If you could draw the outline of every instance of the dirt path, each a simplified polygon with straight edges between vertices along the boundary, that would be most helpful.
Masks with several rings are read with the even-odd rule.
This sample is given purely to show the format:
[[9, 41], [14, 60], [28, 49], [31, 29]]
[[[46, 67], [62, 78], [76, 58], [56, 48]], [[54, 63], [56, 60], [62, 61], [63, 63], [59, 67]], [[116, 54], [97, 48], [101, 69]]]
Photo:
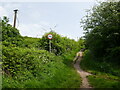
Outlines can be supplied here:
[[[75, 68], [80, 75], [82, 79], [82, 86], [81, 84], [80, 88], [92, 88], [89, 83], [86, 77], [86, 76], [91, 75], [90, 73], [83, 71], [80, 67], [80, 62], [82, 58], [83, 57], [79, 57], [74, 65]], [[80, 51], [79, 53], [81, 53]], [[76, 57], [77, 57], [77, 56], [76, 55]]]

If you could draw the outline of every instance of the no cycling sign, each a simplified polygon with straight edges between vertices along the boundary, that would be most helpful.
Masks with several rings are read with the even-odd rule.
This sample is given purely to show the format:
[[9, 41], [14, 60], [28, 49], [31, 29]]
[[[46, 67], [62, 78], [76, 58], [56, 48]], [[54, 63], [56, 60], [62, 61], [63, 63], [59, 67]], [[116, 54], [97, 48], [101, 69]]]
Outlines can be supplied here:
[[48, 34], [47, 38], [48, 36], [48, 39], [52, 39], [53, 37], [53, 35], [52, 34]]
[[52, 34], [48, 34], [48, 36], [47, 36], [49, 40], [49, 52], [51, 53], [52, 48], [51, 50], [52, 47], [51, 44], [51, 40], [53, 37], [53, 35]]

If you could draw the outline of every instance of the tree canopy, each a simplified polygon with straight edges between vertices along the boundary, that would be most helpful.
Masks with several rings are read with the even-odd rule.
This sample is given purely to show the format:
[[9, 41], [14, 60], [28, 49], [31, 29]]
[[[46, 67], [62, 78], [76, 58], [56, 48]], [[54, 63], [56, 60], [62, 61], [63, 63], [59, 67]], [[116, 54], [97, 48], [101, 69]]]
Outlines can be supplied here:
[[89, 10], [87, 15], [86, 16], [82, 21], [83, 25], [82, 25], [85, 31], [86, 31], [85, 36], [86, 40], [86, 44], [88, 48], [91, 52], [92, 54], [95, 58], [99, 58], [103, 57], [104, 58], [99, 60], [107, 60], [116, 61], [120, 63], [120, 45], [119, 40], [120, 42], [120, 1], [118, 2], [103, 2], [98, 5], [93, 7], [92, 10]]

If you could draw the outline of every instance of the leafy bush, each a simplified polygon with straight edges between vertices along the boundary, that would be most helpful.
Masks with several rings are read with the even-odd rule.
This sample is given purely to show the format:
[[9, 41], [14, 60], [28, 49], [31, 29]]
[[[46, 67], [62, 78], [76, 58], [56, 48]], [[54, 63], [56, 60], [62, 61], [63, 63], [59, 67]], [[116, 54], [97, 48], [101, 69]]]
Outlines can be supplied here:
[[40, 50], [39, 52], [39, 50], [24, 48], [15, 47], [11, 48], [7, 47], [3, 47], [3, 70], [6, 71], [4, 72], [8, 74], [8, 73], [12, 76], [17, 74], [19, 72], [25, 70], [29, 70], [29, 71], [31, 70], [33, 74], [39, 72], [37, 71], [41, 71], [42, 69], [42, 65], [45, 64], [45, 65], [50, 62], [52, 62], [54, 57], [51, 57], [55, 55], [51, 55], [47, 52], [43, 50]]
[[118, 51], [120, 54], [119, 46], [120, 48], [120, 42], [119, 44], [120, 38], [120, 29], [119, 31], [120, 25], [120, 17], [119, 19], [120, 13], [120, 2], [111, 2], [107, 1], [109, 2], [103, 2], [98, 5], [94, 6], [91, 11], [90, 9], [87, 16], [86, 14], [86, 18], [82, 21], [84, 30], [86, 31], [85, 38], [86, 39], [85, 42], [88, 48], [92, 53], [93, 56], [97, 58], [101, 58], [100, 61], [104, 61], [102, 60], [109, 62], [107, 61], [117, 62], [115, 63], [120, 63], [120, 58], [118, 54]]
[[21, 46], [23, 44], [22, 41], [23, 39], [18, 30], [10, 25], [9, 23], [8, 25], [8, 21], [9, 21], [7, 17], [3, 17], [5, 18], [2, 20], [2, 43], [6, 46]]
[[90, 52], [91, 51], [86, 50], [84, 54], [84, 56], [80, 64], [82, 69], [83, 69], [88, 72], [92, 73], [93, 75], [88, 77], [90, 84], [93, 85], [94, 88], [118, 88], [120, 84], [119, 82], [120, 80], [120, 68], [119, 70], [120, 66], [118, 64], [107, 62], [108, 61], [101, 62], [101, 60], [96, 60], [96, 58], [94, 58]]
[[120, 76], [120, 72], [119, 67], [120, 69], [119, 65], [114, 63], [115, 64], [108, 62], [110, 63], [106, 62], [108, 61], [100, 62], [100, 60], [96, 60], [96, 57], [95, 59], [89, 51], [87, 51], [84, 53], [84, 57], [82, 61], [81, 62], [81, 67], [85, 70], [89, 71], [96, 74], [96, 71], [99, 72], [107, 73], [112, 75], [119, 76]]
[[24, 38], [23, 36], [23, 45], [21, 47], [33, 48], [40, 49], [41, 49], [39, 46], [39, 42], [40, 38], [36, 38], [30, 37], [25, 36]]
[[[45, 34], [40, 40], [40, 45], [39, 46], [48, 51], [49, 51], [49, 41], [50, 41], [51, 41], [52, 51], [54, 53], [57, 55], [60, 55], [66, 52], [71, 52], [69, 51], [75, 50], [80, 48], [79, 44], [77, 42], [66, 37], [63, 37], [56, 33], [52, 31], [50, 32]], [[47, 38], [48, 33], [49, 34], [52, 34], [53, 35], [53, 39], [51, 40], [50, 40]]]
[[120, 54], [119, 56], [120, 52], [120, 47], [116, 47], [112, 48], [109, 48], [107, 49], [108, 55], [107, 54], [105, 58], [104, 56], [105, 61], [109, 61], [107, 60], [112, 61], [114, 60], [114, 63], [118, 64], [119, 66], [120, 62], [119, 58], [120, 60]]
[[114, 78], [112, 79], [100, 77], [90, 76], [88, 78], [90, 82], [90, 85], [91, 83], [94, 87], [95, 88], [110, 88], [119, 89], [120, 83], [119, 81], [114, 80]]
[[[62, 37], [54, 32], [50, 32], [52, 35], [53, 33], [53, 39], [51, 40], [52, 46], [52, 53], [49, 53], [49, 45], [48, 47], [49, 41], [46, 36], [47, 36], [48, 33], [47, 33], [41, 38], [23, 37], [20, 35], [18, 30], [14, 28], [10, 25], [8, 23], [9, 20], [6, 18], [3, 19], [5, 20], [2, 20], [3, 29], [2, 34], [3, 34], [2, 43], [2, 57], [3, 61], [2, 66], [3, 80], [3, 88], [77, 88], [80, 86], [80, 82], [81, 80], [79, 76], [72, 66], [71, 68], [71, 63], [74, 57], [75, 53], [79, 50], [80, 46], [79, 46], [81, 42], [79, 44], [75, 41], [67, 38], [68, 37]], [[69, 54], [66, 53], [69, 52]]]
[[[11, 47], [11, 48], [3, 46], [3, 73], [4, 71], [3, 80], [3, 87], [12, 88], [18, 88], [22, 87], [27, 88], [52, 88], [57, 87], [55, 88], [67, 87], [65, 88], [72, 87], [79, 87], [80, 81], [79, 75], [75, 72], [73, 68], [70, 68], [64, 64], [63, 63], [63, 58], [60, 56], [56, 56], [52, 53], [47, 52], [49, 51], [42, 50], [38, 50], [34, 48], [31, 49], [27, 48]], [[73, 76], [76, 76], [73, 78], [69, 78]], [[76, 84], [74, 86], [74, 83], [78, 83]], [[71, 81], [73, 82], [70, 82]]]

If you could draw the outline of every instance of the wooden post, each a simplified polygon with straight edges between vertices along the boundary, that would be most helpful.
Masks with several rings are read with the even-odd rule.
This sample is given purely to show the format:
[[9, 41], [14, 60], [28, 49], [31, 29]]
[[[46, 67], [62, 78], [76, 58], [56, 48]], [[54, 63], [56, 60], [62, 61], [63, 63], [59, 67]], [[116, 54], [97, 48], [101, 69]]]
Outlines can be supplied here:
[[16, 25], [16, 24], [17, 12], [18, 10], [17, 9], [13, 11], [15, 12], [14, 18], [14, 22], [13, 27], [17, 26]]
[[51, 40], [49, 40], [49, 51], [51, 54]]

